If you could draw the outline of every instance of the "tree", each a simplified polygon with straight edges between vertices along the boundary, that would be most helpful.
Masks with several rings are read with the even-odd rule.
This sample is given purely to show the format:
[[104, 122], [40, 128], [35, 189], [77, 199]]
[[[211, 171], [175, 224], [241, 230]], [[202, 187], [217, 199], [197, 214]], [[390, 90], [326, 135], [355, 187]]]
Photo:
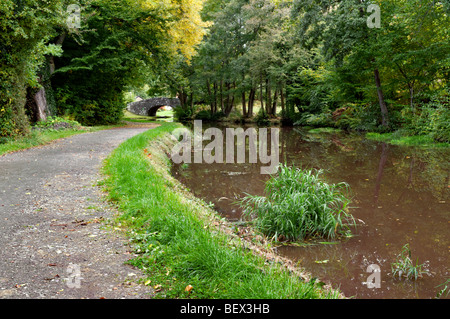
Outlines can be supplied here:
[[[174, 56], [180, 55], [189, 60], [193, 54], [192, 49], [202, 37], [203, 24], [199, 22], [198, 0], [170, 1], [163, 3], [144, 0], [137, 1], [125, 0], [92, 0], [83, 8], [87, 17], [84, 28], [88, 31], [83, 33], [80, 39], [73, 37], [65, 40], [63, 44], [64, 54], [55, 60], [56, 66], [53, 82], [59, 104], [59, 113], [71, 115], [84, 124], [115, 123], [122, 117], [124, 105], [123, 90], [130, 85], [144, 84], [145, 76], [152, 70], [161, 70], [166, 64], [170, 64]], [[183, 36], [181, 30], [186, 30]]]
[[368, 3], [354, 0], [329, 1], [323, 0], [314, 0], [310, 1], [296, 1], [293, 12], [298, 21], [299, 38], [306, 48], [321, 47], [326, 60], [334, 63], [337, 73], [344, 78], [344, 73], [351, 74], [356, 81], [349, 79], [342, 81], [340, 86], [349, 93], [350, 83], [356, 95], [363, 93], [362, 99], [369, 102], [376, 97], [378, 101], [381, 119], [381, 125], [385, 130], [389, 125], [388, 100], [402, 102], [406, 87], [411, 107], [414, 105], [413, 100], [418, 91], [429, 91], [433, 87], [445, 85], [445, 69], [449, 48], [448, 39], [448, 15], [442, 2], [431, 1], [374, 1], [381, 9], [381, 28], [369, 28], [367, 24], [368, 12], [367, 14]]
[[50, 39], [55, 35], [57, 27], [64, 23], [64, 2], [59, 0], [53, 1], [39, 1], [25, 0], [21, 1], [3, 0], [0, 4], [0, 52], [0, 136], [13, 136], [26, 134], [29, 130], [29, 122], [25, 112], [26, 93], [28, 87], [39, 87], [37, 70], [44, 63], [46, 54], [56, 54], [60, 52], [58, 48], [49, 44]]

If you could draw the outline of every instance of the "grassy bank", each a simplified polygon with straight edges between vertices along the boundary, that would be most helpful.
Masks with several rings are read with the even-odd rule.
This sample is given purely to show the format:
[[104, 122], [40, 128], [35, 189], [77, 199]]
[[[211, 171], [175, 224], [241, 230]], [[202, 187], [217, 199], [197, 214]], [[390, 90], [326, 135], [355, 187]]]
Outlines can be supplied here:
[[125, 124], [119, 125], [102, 126], [88, 127], [83, 127], [71, 129], [55, 130], [50, 129], [48, 130], [33, 130], [29, 135], [14, 139], [8, 139], [0, 144], [0, 156], [5, 154], [22, 150], [34, 147], [48, 144], [54, 141], [62, 138], [66, 138], [74, 135], [102, 130], [111, 128], [124, 126]]
[[437, 142], [431, 137], [427, 135], [421, 135], [411, 136], [403, 135], [399, 130], [398, 132], [388, 133], [367, 133], [365, 138], [369, 139], [388, 143], [396, 145], [409, 146], [424, 147], [428, 148], [441, 147], [449, 147], [450, 145], [449, 143], [443, 143]]
[[155, 292], [155, 298], [255, 298], [259, 299], [272, 298], [338, 298], [338, 293], [324, 288], [313, 280], [308, 281], [293, 265], [278, 263], [280, 257], [275, 256], [260, 242], [244, 239], [235, 234], [232, 228], [202, 201], [192, 196], [170, 174], [170, 162], [166, 155], [174, 141], [167, 134], [180, 125], [173, 123], [165, 123], [159, 127], [148, 131], [132, 138], [120, 145], [105, 162], [104, 172], [107, 176], [104, 183], [110, 200], [116, 203], [122, 213], [116, 222], [129, 231], [133, 244], [139, 256], [129, 262], [144, 270], [149, 277], [144, 283], [152, 286]]
[[[31, 134], [17, 138], [4, 138], [0, 143], [0, 156], [5, 154], [30, 148], [47, 144], [59, 139], [68, 137], [79, 134], [98, 131], [108, 129], [126, 126], [128, 122], [147, 123], [151, 123], [155, 122], [155, 118], [138, 116], [124, 110], [124, 115], [122, 123], [111, 125], [103, 125], [87, 127], [88, 126], [82, 126], [78, 123], [60, 118], [53, 119], [36, 124], [36, 129], [31, 130]], [[53, 129], [53, 124], [57, 125], [57, 123], [72, 123], [68, 128], [58, 129]]]

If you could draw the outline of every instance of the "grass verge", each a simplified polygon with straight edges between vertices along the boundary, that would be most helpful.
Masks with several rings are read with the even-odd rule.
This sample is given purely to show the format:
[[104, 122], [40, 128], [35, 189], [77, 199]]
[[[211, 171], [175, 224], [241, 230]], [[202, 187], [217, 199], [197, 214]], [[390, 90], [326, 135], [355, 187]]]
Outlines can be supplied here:
[[90, 127], [83, 127], [71, 129], [57, 130], [50, 129], [48, 130], [40, 130], [32, 131], [28, 136], [24, 136], [16, 139], [10, 139], [0, 145], [0, 156], [5, 154], [22, 150], [34, 147], [48, 144], [56, 140], [69, 137], [75, 135], [89, 132], [93, 132], [106, 129], [125, 126], [127, 124], [122, 124], [118, 125], [110, 125]]
[[260, 244], [241, 238], [235, 234], [230, 226], [202, 201], [194, 197], [177, 181], [170, 175], [170, 161], [166, 155], [174, 141], [170, 137], [169, 133], [180, 125], [175, 123], [165, 123], [160, 126], [129, 139], [118, 147], [105, 162], [104, 169], [105, 178], [104, 185], [110, 200], [116, 203], [122, 213], [117, 220], [128, 231], [138, 257], [132, 259], [130, 263], [144, 270], [149, 277], [144, 283], [152, 286], [155, 292], [155, 298], [176, 298], [243, 299], [247, 298], [262, 299], [292, 298], [299, 299], [334, 298], [340, 297], [339, 292], [325, 288], [315, 280], [310, 280], [300, 273], [297, 268], [287, 263], [278, 263], [280, 257], [273, 256], [267, 248]]

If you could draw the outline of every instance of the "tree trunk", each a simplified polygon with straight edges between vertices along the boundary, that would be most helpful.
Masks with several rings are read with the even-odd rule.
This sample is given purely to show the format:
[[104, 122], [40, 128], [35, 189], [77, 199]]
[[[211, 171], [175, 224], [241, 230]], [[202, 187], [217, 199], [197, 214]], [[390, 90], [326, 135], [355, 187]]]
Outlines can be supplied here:
[[245, 80], [245, 74], [243, 74], [242, 77], [242, 100], [243, 116], [245, 117], [247, 116], [246, 101], [246, 95], [244, 82]]
[[281, 104], [282, 112], [284, 115], [285, 109], [285, 99], [283, 89], [283, 85], [280, 85], [280, 92]]
[[33, 88], [27, 88], [26, 93], [26, 108], [30, 115], [31, 122], [45, 121], [47, 118], [47, 104], [45, 94], [45, 89], [43, 88], [37, 90]]
[[262, 77], [261, 75], [260, 84], [260, 97], [261, 109], [264, 113], [265, 110], [264, 109], [263, 92], [263, 86], [262, 81]]
[[252, 87], [249, 94], [248, 108], [247, 117], [252, 117], [253, 115], [253, 108], [255, 96], [256, 90], [257, 89]]
[[269, 116], [271, 113], [271, 93], [270, 80], [267, 76], [266, 83], [266, 112]]
[[215, 81], [213, 85], [214, 89], [214, 95], [211, 91], [211, 85], [209, 80], [208, 78], [207, 83], [208, 99], [210, 104], [210, 108], [211, 114], [217, 113], [216, 112], [216, 84]]
[[213, 113], [216, 113], [217, 111], [217, 84], [215, 81], [213, 85], [214, 91], [214, 109]]
[[414, 87], [412, 83], [409, 88], [410, 94], [410, 103], [411, 109], [414, 113], [415, 110], [414, 103]]
[[36, 111], [37, 121], [45, 121], [47, 118], [47, 102], [46, 97], [45, 90], [46, 89], [42, 88], [35, 94], [34, 99], [36, 107]]
[[246, 95], [245, 90], [243, 90], [242, 95], [242, 100], [243, 116], [246, 117], [247, 117], [246, 100]]
[[221, 78], [220, 85], [220, 97], [221, 111], [224, 112], [224, 106], [223, 91], [223, 81]]
[[182, 108], [186, 108], [187, 106], [187, 95], [184, 91], [184, 88], [181, 86], [180, 85], [178, 92], [178, 97], [180, 101], [181, 106]]
[[[225, 108], [224, 112], [226, 115], [227, 117], [231, 112], [233, 107], [234, 101], [234, 94], [231, 93], [232, 85], [232, 83], [226, 83], [227, 95], [226, 101], [225, 104]], [[233, 85], [234, 86], [235, 86], [234, 82]]]
[[275, 89], [273, 101], [272, 106], [271, 114], [275, 116], [276, 114], [277, 105], [278, 99], [278, 89]]
[[380, 77], [379, 72], [377, 68], [375, 68], [374, 71], [375, 80], [379, 102], [381, 112], [382, 120], [382, 125], [386, 127], [389, 125], [388, 114], [388, 112], [386, 104], [384, 100], [383, 92], [382, 91]]

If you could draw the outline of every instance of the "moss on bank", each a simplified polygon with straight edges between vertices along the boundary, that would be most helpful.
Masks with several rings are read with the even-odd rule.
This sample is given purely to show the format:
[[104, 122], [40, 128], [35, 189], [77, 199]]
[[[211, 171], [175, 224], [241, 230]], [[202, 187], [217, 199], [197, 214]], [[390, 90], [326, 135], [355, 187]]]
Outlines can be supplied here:
[[170, 162], [166, 154], [175, 142], [169, 133], [180, 125], [173, 123], [165, 123], [159, 127], [145, 132], [128, 140], [118, 147], [105, 162], [104, 172], [107, 176], [105, 183], [109, 198], [118, 205], [122, 214], [116, 221], [126, 226], [138, 257], [129, 262], [143, 270], [149, 275], [145, 283], [153, 287], [156, 298], [253, 298], [258, 299], [275, 298], [294, 298], [298, 299], [333, 298], [341, 297], [340, 293], [311, 280], [292, 263], [274, 254], [261, 237], [246, 238], [238, 236], [232, 227], [201, 200], [194, 197], [177, 181], [170, 175]]

